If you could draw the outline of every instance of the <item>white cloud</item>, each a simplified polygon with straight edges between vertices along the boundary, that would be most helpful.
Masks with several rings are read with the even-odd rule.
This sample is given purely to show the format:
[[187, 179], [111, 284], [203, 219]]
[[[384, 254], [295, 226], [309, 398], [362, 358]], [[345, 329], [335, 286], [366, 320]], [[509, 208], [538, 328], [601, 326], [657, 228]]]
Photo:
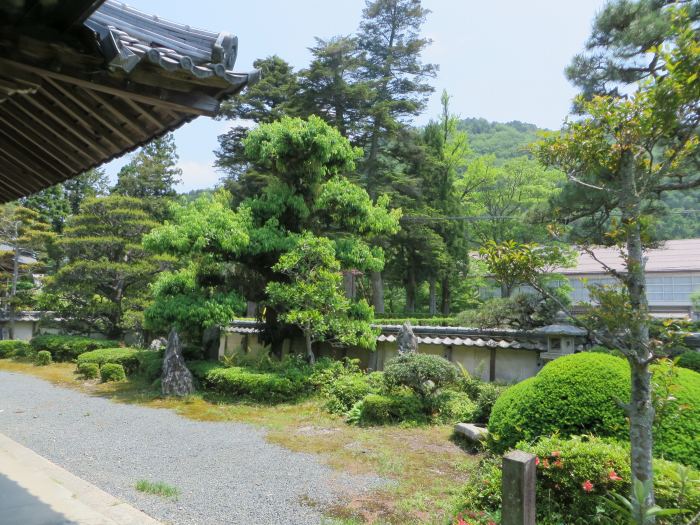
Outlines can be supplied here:
[[189, 161], [185, 160], [178, 163], [178, 167], [182, 170], [182, 181], [178, 186], [179, 192], [187, 192], [193, 190], [200, 189], [211, 188], [218, 184], [221, 177], [221, 173], [217, 172], [214, 166], [205, 162]]

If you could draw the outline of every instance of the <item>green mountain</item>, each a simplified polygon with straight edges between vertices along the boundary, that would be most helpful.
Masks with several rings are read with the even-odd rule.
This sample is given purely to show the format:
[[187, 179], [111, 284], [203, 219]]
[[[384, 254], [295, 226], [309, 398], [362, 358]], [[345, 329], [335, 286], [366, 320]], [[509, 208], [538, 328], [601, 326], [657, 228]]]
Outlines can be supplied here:
[[503, 123], [491, 122], [481, 118], [467, 118], [460, 121], [459, 128], [467, 132], [472, 150], [478, 155], [494, 155], [500, 162], [525, 155], [529, 155], [528, 146], [540, 139], [540, 132], [547, 131], [533, 124], [514, 121]]

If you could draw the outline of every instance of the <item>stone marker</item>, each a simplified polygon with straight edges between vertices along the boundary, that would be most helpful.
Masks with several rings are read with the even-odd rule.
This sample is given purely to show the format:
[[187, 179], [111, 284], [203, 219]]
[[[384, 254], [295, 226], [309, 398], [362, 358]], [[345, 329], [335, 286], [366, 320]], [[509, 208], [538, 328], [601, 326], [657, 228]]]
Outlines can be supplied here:
[[162, 391], [163, 395], [184, 396], [194, 393], [193, 376], [186, 366], [182, 354], [182, 348], [176, 331], [173, 327], [169, 335], [167, 346], [163, 363], [162, 380]]
[[502, 472], [502, 525], [535, 525], [536, 514], [535, 501], [536, 479], [536, 456], [522, 451], [515, 450], [510, 452], [503, 457]]
[[405, 321], [398, 333], [397, 337], [398, 351], [399, 355], [403, 355], [417, 352], [418, 343], [417, 339], [412, 329], [411, 323], [409, 321]]
[[161, 337], [152, 340], [149, 346], [149, 350], [154, 351], [158, 351], [167, 346], [167, 339]]

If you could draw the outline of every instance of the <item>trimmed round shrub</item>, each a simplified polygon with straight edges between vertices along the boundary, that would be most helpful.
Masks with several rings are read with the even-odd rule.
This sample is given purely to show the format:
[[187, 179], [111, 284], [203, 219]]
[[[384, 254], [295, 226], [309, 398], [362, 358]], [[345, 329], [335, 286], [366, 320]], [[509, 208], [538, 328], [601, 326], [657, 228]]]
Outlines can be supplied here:
[[700, 468], [700, 374], [685, 368], [675, 367], [676, 377], [672, 380], [670, 392], [674, 400], [668, 412], [657, 426], [654, 433], [654, 451], [656, 456]]
[[[556, 436], [549, 438], [544, 438], [533, 444], [522, 442], [517, 445], [518, 449], [534, 454], [537, 458], [537, 501], [538, 523], [594, 523], [601, 510], [610, 518], [614, 518], [614, 509], [608, 508], [601, 496], [613, 492], [627, 496], [630, 490], [631, 480], [629, 449], [627, 445], [589, 436], [575, 436], [568, 439]], [[700, 511], [700, 485], [691, 482], [700, 478], [700, 472], [670, 461], [654, 460], [655, 494], [657, 504], [663, 508], [683, 508], [691, 510], [690, 516]], [[455, 513], [468, 509], [482, 509], [495, 512], [501, 505], [501, 459], [490, 457], [481, 463], [476, 474], [465, 487]]]
[[44, 366], [52, 364], [52, 357], [50, 352], [46, 351], [40, 351], [36, 354], [35, 361], [36, 366]]
[[488, 424], [490, 444], [495, 451], [502, 452], [512, 447], [519, 441], [531, 442], [541, 437], [558, 433], [563, 436], [588, 434], [626, 438], [628, 427], [625, 414], [617, 402], [629, 400], [630, 376], [628, 364], [620, 358], [600, 353], [580, 353], [559, 358], [547, 364], [537, 375], [507, 389], [495, 402]]
[[126, 378], [126, 374], [123, 366], [119, 364], [113, 363], [105, 363], [100, 369], [100, 377], [103, 382], [113, 382], [124, 381]]
[[98, 363], [86, 362], [84, 363], [79, 363], [77, 367], [77, 372], [81, 375], [86, 379], [95, 379], [99, 377], [100, 373], [100, 369]]
[[29, 357], [34, 354], [32, 348], [28, 342], [21, 340], [0, 340], [0, 358], [25, 357]]
[[677, 362], [678, 366], [693, 370], [700, 373], [700, 352], [696, 351], [687, 351], [680, 355]]
[[446, 423], [473, 422], [476, 409], [476, 404], [466, 393], [452, 390], [444, 390], [435, 396], [434, 400], [431, 404], [439, 422]]
[[107, 348], [103, 349], [94, 350], [80, 354], [77, 359], [78, 365], [89, 362], [98, 364], [101, 367], [106, 364], [120, 364], [128, 374], [135, 372], [139, 367], [139, 355], [142, 351], [130, 348]]
[[357, 420], [360, 424], [377, 425], [409, 422], [420, 423], [427, 421], [424, 411], [423, 403], [416, 396], [409, 392], [395, 393], [397, 392], [386, 395], [376, 394], [371, 394], [367, 396], [352, 408], [359, 408], [359, 416]]
[[138, 366], [137, 372], [150, 382], [154, 381], [161, 377], [163, 365], [163, 351], [149, 351], [142, 351], [137, 354]]
[[431, 395], [434, 391], [457, 381], [457, 370], [451, 363], [442, 357], [434, 355], [417, 353], [411, 353], [396, 357], [387, 364], [384, 371], [384, 376], [386, 383], [389, 388], [404, 386], [410, 389], [420, 397], [424, 398]]

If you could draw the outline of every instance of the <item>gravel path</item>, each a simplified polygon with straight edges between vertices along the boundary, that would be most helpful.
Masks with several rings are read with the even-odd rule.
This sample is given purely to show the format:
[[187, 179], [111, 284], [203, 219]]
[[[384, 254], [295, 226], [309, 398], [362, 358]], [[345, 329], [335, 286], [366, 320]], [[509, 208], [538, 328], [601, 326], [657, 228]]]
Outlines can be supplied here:
[[[345, 475], [321, 464], [316, 456], [293, 452], [266, 442], [264, 431], [245, 424], [200, 422], [180, 417], [171, 411], [121, 404], [55, 386], [37, 378], [19, 374], [0, 372], [0, 432], [110, 493], [164, 522], [180, 525], [255, 524], [311, 524], [323, 522], [317, 507], [305, 504], [308, 498], [323, 505], [383, 484], [381, 478]], [[182, 491], [177, 502], [137, 492], [133, 486], [138, 479], [166, 482]]]

